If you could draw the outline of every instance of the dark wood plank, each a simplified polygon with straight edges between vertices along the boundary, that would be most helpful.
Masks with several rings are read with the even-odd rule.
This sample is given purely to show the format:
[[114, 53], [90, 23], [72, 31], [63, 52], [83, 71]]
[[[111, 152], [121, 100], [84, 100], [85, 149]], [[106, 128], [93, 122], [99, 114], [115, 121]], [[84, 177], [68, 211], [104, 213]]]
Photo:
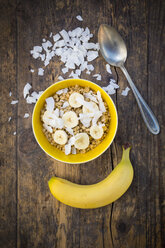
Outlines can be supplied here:
[[[10, 1], [0, 1], [0, 31], [1, 29], [0, 38], [0, 103], [1, 101], [0, 114], [1, 118], [0, 123], [1, 136], [0, 137], [0, 247], [5, 248], [12, 248], [16, 246], [17, 238], [17, 216], [17, 156], [16, 147], [17, 143], [17, 137], [12, 134], [17, 130], [17, 105], [10, 105], [11, 101], [18, 98], [17, 90], [16, 71], [16, 22], [15, 9], [16, 5], [14, 0], [11, 4]], [[11, 116], [12, 118], [10, 122], [8, 122], [8, 118]], [[10, 90], [13, 96], [9, 97], [9, 94]]]
[[[126, 65], [129, 72], [140, 91], [157, 116], [161, 126], [161, 132], [157, 137], [150, 134], [146, 128], [141, 117], [135, 99], [130, 91], [129, 96], [125, 100], [120, 94], [120, 89], [117, 98], [117, 102], [119, 118], [119, 128], [116, 139], [118, 145], [122, 144], [127, 141], [133, 145], [132, 154], [131, 158], [133, 162], [135, 173], [133, 184], [126, 194], [114, 204], [112, 218], [113, 228], [112, 232], [114, 239], [115, 247], [162, 247], [163, 243], [163, 236], [161, 232], [163, 220], [161, 216], [163, 216], [162, 208], [163, 194], [163, 181], [162, 177], [163, 171], [162, 167], [163, 163], [163, 156], [160, 157], [164, 145], [158, 140], [162, 140], [164, 136], [163, 119], [162, 115], [164, 106], [161, 101], [164, 88], [161, 78], [160, 66], [162, 62], [162, 56], [161, 39], [163, 23], [163, 14], [161, 4], [163, 2], [147, 2], [149, 3], [134, 1], [128, 2], [120, 1], [121, 6], [117, 5], [114, 8], [116, 18], [113, 23], [118, 29], [125, 39], [128, 49], [128, 59]], [[126, 79], [118, 69], [117, 71], [120, 85], [127, 85]], [[118, 158], [120, 153], [119, 146], [117, 152]], [[160, 174], [160, 167], [162, 172]], [[155, 79], [153, 76], [154, 71]]]

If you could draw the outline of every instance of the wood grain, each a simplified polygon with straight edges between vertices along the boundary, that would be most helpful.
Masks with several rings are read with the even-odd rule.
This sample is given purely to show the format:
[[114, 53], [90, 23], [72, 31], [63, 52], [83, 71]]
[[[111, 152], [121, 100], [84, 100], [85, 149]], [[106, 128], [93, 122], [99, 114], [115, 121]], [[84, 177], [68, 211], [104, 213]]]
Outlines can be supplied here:
[[[164, 51], [164, 1], [139, 1], [109, 0], [99, 1], [89, 0], [88, 2], [80, 1], [38, 0], [10, 1], [0, 0], [0, 43], [1, 47], [0, 54], [0, 98], [3, 105], [0, 109], [1, 116], [0, 161], [0, 247], [4, 248], [8, 247], [27, 248], [35, 247], [46, 248], [119, 248], [160, 248], [165, 245], [164, 218], [164, 166], [165, 161], [164, 156], [165, 147], [164, 118], [165, 107], [163, 103], [165, 90], [164, 77], [165, 64], [163, 55]], [[50, 32], [56, 33], [63, 29], [71, 30], [77, 27], [88, 27], [94, 35], [93, 42], [97, 42], [97, 33], [100, 23], [106, 23], [115, 26], [123, 37], [127, 45], [128, 55], [126, 66], [133, 80], [157, 117], [161, 126], [161, 133], [156, 136], [151, 135], [146, 128], [141, 117], [134, 97], [131, 91], [126, 98], [121, 95], [121, 91], [128, 85], [120, 69], [112, 68], [113, 75], [108, 75], [105, 70], [106, 61], [100, 56], [94, 63], [96, 73], [100, 72], [102, 76], [101, 86], [107, 85], [110, 77], [114, 77], [121, 87], [112, 97], [118, 110], [119, 122], [118, 131], [115, 140], [109, 149], [101, 156], [88, 164], [76, 165], [64, 164], [51, 159], [40, 149], [33, 136], [31, 125], [32, 105], [27, 105], [22, 94], [24, 86], [29, 81], [35, 91], [43, 90], [53, 83], [57, 81], [63, 67], [62, 63], [56, 58], [46, 67], [44, 77], [37, 76], [37, 67], [43, 67], [41, 63], [30, 56], [30, 51], [34, 45], [40, 45], [43, 38], [49, 38]], [[127, 142], [132, 144], [131, 158], [134, 168], [135, 174], [133, 182], [127, 193], [114, 203], [102, 208], [90, 210], [75, 209], [64, 205], [53, 198], [49, 191], [47, 183], [50, 177], [56, 175], [77, 183], [86, 184], [96, 183], [108, 175], [120, 160], [122, 152], [122, 144]], [[98, 83], [92, 76], [83, 72], [82, 77]], [[19, 105], [10, 105], [11, 100], [19, 98]], [[75, 18], [79, 13], [85, 21], [80, 22]], [[26, 112], [30, 113], [30, 119], [22, 118]], [[9, 91], [13, 91], [12, 97], [8, 97]], [[12, 116], [12, 120], [8, 124], [8, 116]], [[35, 69], [35, 73], [30, 73], [31, 68]], [[17, 131], [17, 135], [13, 136], [13, 131]]]

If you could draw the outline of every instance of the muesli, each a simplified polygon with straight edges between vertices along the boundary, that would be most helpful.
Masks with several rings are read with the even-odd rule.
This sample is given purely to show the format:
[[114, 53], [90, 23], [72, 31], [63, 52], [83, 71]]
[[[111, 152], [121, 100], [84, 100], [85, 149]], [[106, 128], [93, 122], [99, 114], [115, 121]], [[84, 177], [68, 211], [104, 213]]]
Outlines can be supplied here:
[[106, 136], [109, 130], [110, 122], [110, 116], [108, 106], [106, 102], [102, 99], [100, 91], [95, 92], [95, 91], [88, 87], [84, 87], [77, 85], [65, 88], [58, 91], [52, 96], [46, 99], [45, 104], [41, 112], [41, 120], [43, 124], [43, 131], [47, 138], [50, 143], [62, 151], [67, 155], [71, 153], [72, 154], [85, 153], [96, 147], [97, 145], [101, 143]]

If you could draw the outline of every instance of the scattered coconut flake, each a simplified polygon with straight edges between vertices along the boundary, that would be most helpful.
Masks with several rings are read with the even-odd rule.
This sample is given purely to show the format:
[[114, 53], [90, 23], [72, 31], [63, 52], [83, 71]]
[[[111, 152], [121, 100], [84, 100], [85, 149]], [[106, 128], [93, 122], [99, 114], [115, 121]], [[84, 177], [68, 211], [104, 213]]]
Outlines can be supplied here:
[[76, 148], [73, 146], [72, 145], [71, 152], [72, 154], [76, 154]]
[[26, 98], [26, 102], [29, 104], [36, 103], [36, 98], [31, 96], [29, 96]]
[[77, 18], [76, 19], [80, 21], [83, 21], [83, 18], [79, 15], [75, 17]]
[[106, 64], [106, 69], [108, 73], [112, 74], [112, 72], [109, 64]]
[[35, 69], [30, 69], [30, 73], [31, 71], [33, 74], [34, 70]]
[[18, 100], [12, 100], [11, 103], [13, 105], [18, 103]]
[[44, 69], [42, 68], [38, 68], [38, 75], [43, 76], [44, 74]]
[[12, 118], [10, 116], [8, 119], [8, 122], [10, 122]]
[[63, 68], [62, 71], [64, 74], [68, 72], [68, 68]]
[[57, 34], [53, 36], [53, 38], [54, 42], [58, 41], [61, 37], [59, 34]]
[[25, 113], [24, 116], [24, 118], [28, 118], [29, 117], [29, 113]]
[[31, 96], [34, 98], [36, 99], [34, 100], [38, 100], [39, 96], [39, 94], [38, 93], [34, 91], [34, 92], [31, 93]]
[[115, 83], [113, 79], [110, 80], [110, 84], [114, 89], [118, 89], [119, 87], [119, 85]]
[[88, 51], [87, 54], [87, 59], [89, 62], [92, 61], [98, 57], [98, 52], [96, 51]]
[[101, 80], [101, 75], [98, 75], [99, 76], [95, 79], [100, 80]]
[[69, 134], [74, 135], [73, 129], [68, 127], [67, 126], [66, 130]]
[[41, 40], [44, 42], [46, 42], [46, 39], [44, 38]]
[[29, 52], [32, 54], [32, 55], [34, 59], [38, 59], [36, 58], [40, 57], [40, 53], [42, 52], [42, 46], [35, 46], [32, 48], [34, 49]]
[[99, 102], [99, 107], [101, 112], [106, 112], [106, 111], [103, 100], [102, 99], [100, 91], [97, 91], [97, 98]]
[[12, 134], [15, 135], [16, 135], [16, 131]]
[[23, 91], [23, 95], [25, 99], [26, 97], [29, 93], [29, 92], [32, 87], [28, 82], [24, 87]]
[[42, 45], [43, 49], [47, 52], [49, 52], [49, 48], [53, 46], [51, 42], [48, 40], [47, 41], [42, 43]]
[[104, 87], [101, 88], [106, 91], [109, 95], [115, 94], [116, 92], [116, 91], [113, 86], [109, 84], [108, 86]]
[[66, 144], [65, 147], [65, 155], [69, 155], [71, 152], [71, 144]]
[[50, 97], [45, 100], [47, 104], [46, 109], [51, 112], [53, 111], [55, 106], [55, 102], [53, 97]]
[[81, 71], [82, 70], [78, 69], [74, 72], [79, 76], [81, 75]]
[[10, 98], [12, 96], [12, 92], [10, 90], [9, 94]]
[[43, 123], [43, 127], [50, 133], [54, 132], [53, 131], [52, 127], [48, 126], [47, 124]]
[[52, 35], [52, 31], [49, 36], [51, 39]]
[[94, 70], [94, 66], [92, 64], [88, 64], [90, 65], [87, 65], [87, 70], [89, 71], [93, 71]]
[[57, 78], [61, 81], [65, 79], [61, 76], [60, 76]]
[[101, 111], [97, 111], [95, 114], [94, 118], [92, 120], [92, 125], [97, 125], [97, 122], [102, 115], [102, 112]]
[[70, 38], [69, 40], [69, 35], [68, 34], [65, 30], [61, 30], [63, 31], [60, 31], [60, 33], [63, 38], [65, 42], [69, 42]]
[[60, 108], [65, 108], [69, 106], [69, 105], [68, 101], [66, 101], [62, 104], [64, 105]]
[[93, 77], [96, 77], [97, 80], [101, 80], [101, 75], [99, 74], [94, 74]]
[[91, 73], [92, 72], [87, 70], [86, 73], [87, 74], [89, 74], [90, 76]]
[[126, 87], [125, 90], [122, 91], [121, 95], [126, 96], [127, 96], [130, 89], [129, 87]]

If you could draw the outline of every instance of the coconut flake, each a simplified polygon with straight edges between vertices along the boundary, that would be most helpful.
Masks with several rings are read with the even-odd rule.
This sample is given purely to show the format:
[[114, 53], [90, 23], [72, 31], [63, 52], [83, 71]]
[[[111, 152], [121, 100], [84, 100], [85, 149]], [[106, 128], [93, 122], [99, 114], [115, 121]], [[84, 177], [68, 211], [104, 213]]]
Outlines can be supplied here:
[[12, 100], [11, 103], [13, 105], [18, 103], [18, 100]]
[[60, 108], [65, 108], [69, 106], [69, 105], [68, 101], [66, 101], [62, 104], [64, 105]]
[[9, 94], [10, 98], [12, 96], [12, 92], [10, 90]]
[[118, 89], [119, 87], [119, 85], [115, 83], [113, 79], [110, 80], [110, 84], [114, 89]]
[[65, 147], [65, 155], [69, 155], [71, 152], [71, 144], [66, 144]]
[[47, 124], [43, 123], [43, 127], [50, 133], [54, 132], [53, 131], [52, 127], [48, 126]]
[[29, 113], [25, 113], [24, 116], [24, 118], [28, 118], [29, 117]]
[[59, 34], [57, 34], [53, 36], [53, 38], [54, 42], [58, 41], [61, 37]]
[[49, 36], [51, 39], [52, 35], [52, 31]]
[[68, 92], [68, 88], [63, 88], [65, 89], [62, 89], [56, 92], [56, 94], [60, 95], [64, 93], [67, 93]]
[[103, 100], [102, 99], [100, 91], [97, 91], [97, 98], [99, 102], [99, 107], [101, 112], [106, 112], [106, 111]]
[[98, 57], [98, 52], [96, 51], [88, 51], [87, 55], [87, 59], [88, 61], [92, 61]]
[[55, 106], [55, 102], [53, 97], [50, 97], [45, 100], [47, 104], [46, 109], [51, 112], [53, 111]]
[[67, 126], [66, 130], [69, 134], [74, 135], [73, 129], [68, 127]]
[[69, 139], [68, 143], [72, 145], [71, 146], [75, 144], [75, 137], [73, 136]]
[[72, 154], [76, 154], [76, 148], [73, 146], [72, 145], [71, 152]]
[[68, 34], [65, 30], [61, 30], [63, 31], [60, 31], [60, 33], [63, 38], [65, 42], [69, 42], [70, 38], [69, 40], [69, 35]]
[[108, 86], [104, 87], [101, 88], [106, 91], [109, 95], [115, 94], [116, 92], [116, 91], [113, 86], [109, 84]]
[[92, 119], [89, 115], [90, 114], [84, 114], [80, 113], [79, 116], [79, 118], [80, 122], [85, 126], [83, 127], [87, 127], [87, 129], [90, 125], [90, 123]]
[[63, 68], [62, 71], [64, 74], [68, 72], [68, 68]]
[[59, 115], [61, 118], [63, 116], [64, 112], [63, 110], [60, 110]]
[[58, 118], [59, 116], [59, 112], [60, 112], [58, 108], [56, 108], [54, 112], [54, 113]]
[[108, 73], [112, 74], [112, 72], [109, 64], [106, 64], [106, 69]]
[[57, 78], [61, 81], [65, 79], [61, 76], [60, 76]]
[[28, 82], [24, 87], [23, 91], [23, 95], [25, 99], [26, 97], [29, 93], [29, 92], [32, 87]]
[[29, 96], [26, 98], [26, 102], [29, 104], [36, 103], [36, 98], [31, 96]]
[[102, 112], [101, 111], [97, 111], [95, 114], [94, 118], [92, 120], [92, 125], [97, 125], [97, 122], [102, 115]]
[[33, 74], [34, 70], [35, 69], [30, 69], [30, 73], [31, 71]]
[[122, 91], [121, 95], [126, 96], [127, 96], [130, 89], [129, 87], [126, 87], [125, 90]]
[[38, 75], [43, 76], [44, 74], [44, 69], [40, 68], [38, 68]]
[[12, 118], [10, 116], [8, 119], [8, 122], [10, 122]]
[[80, 21], [83, 21], [83, 18], [79, 15], [75, 17], [77, 18], [76, 19]]
[[98, 101], [95, 95], [94, 97], [89, 91], [88, 93], [84, 93], [84, 96], [92, 101], [96, 103], [98, 103]]
[[16, 135], [16, 131], [12, 134], [15, 135]]

